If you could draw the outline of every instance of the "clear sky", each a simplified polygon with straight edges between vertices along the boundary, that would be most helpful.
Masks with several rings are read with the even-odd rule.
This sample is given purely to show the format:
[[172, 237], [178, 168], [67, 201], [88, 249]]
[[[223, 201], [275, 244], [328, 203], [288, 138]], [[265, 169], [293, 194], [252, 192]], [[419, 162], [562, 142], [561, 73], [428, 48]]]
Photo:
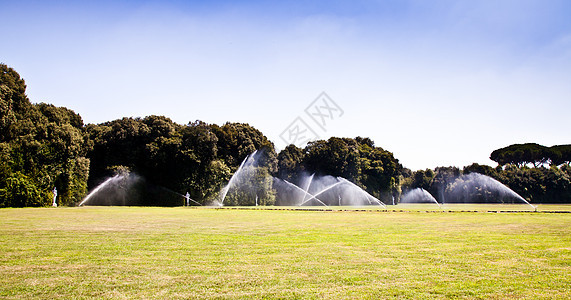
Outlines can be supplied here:
[[[44, 102], [72, 109], [81, 115], [86, 123], [99, 123], [127, 116], [165, 115], [181, 125], [199, 119], [209, 123], [246, 122], [262, 131], [281, 149], [286, 145], [282, 133], [301, 120], [320, 138], [367, 136], [378, 145], [393, 152], [403, 165], [414, 170], [452, 165], [461, 167], [476, 162], [496, 166], [488, 157], [492, 150], [515, 143], [536, 142], [547, 146], [571, 143], [571, 0], [422, 1], [324, 1], [318, 1], [50, 1], [0, 1], [0, 18], [3, 28], [0, 40], [0, 61], [16, 69], [27, 82], [27, 93], [32, 102]], [[339, 108], [331, 113], [325, 126], [318, 126], [304, 110], [313, 111], [312, 102], [324, 91]]]

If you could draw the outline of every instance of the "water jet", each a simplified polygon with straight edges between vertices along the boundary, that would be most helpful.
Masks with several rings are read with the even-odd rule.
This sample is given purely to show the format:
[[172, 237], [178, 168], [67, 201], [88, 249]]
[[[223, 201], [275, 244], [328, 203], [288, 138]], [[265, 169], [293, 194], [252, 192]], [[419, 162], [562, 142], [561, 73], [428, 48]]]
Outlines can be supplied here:
[[440, 209], [441, 207], [442, 206], [438, 202], [429, 192], [422, 188], [417, 188], [409, 191], [401, 198], [400, 203], [433, 203], [437, 204]]

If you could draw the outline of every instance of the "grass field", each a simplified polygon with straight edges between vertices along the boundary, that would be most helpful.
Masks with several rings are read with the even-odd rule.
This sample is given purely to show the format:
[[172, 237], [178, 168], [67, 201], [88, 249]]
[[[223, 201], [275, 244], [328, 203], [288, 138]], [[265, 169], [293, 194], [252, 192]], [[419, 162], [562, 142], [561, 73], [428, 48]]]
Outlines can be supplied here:
[[391, 205], [385, 206], [376, 205], [364, 206], [255, 206], [233, 207], [218, 207], [224, 209], [266, 210], [297, 210], [320, 211], [365, 211], [412, 212], [562, 212], [571, 213], [571, 205], [567, 204], [540, 204], [532, 207], [526, 204], [450, 204], [412, 203], [406, 204], [399, 204], [395, 206]]
[[300, 211], [167, 208], [129, 208], [86, 207], [80, 208], [0, 209], [0, 299], [60, 299], [103, 298], [126, 299], [260, 298], [375, 299], [571, 299], [571, 213], [506, 213], [462, 212], [430, 213], [418, 211]]

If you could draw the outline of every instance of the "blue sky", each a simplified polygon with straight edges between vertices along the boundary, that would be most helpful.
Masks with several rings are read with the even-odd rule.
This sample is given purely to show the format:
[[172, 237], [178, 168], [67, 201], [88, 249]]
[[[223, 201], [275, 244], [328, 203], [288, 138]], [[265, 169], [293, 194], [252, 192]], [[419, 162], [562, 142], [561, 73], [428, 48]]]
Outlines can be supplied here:
[[[81, 114], [86, 123], [98, 123], [128, 116], [164, 115], [182, 124], [199, 119], [209, 123], [246, 122], [261, 130], [281, 149], [286, 145], [279, 135], [299, 116], [322, 138], [368, 136], [380, 146], [393, 152], [404, 165], [412, 169], [451, 165], [464, 166], [474, 162], [496, 165], [487, 158], [494, 149], [516, 143], [533, 142], [548, 145], [571, 143], [571, 2], [554, 0], [536, 1], [437, 1], [306, 1], [302, 2], [250, 1], [99, 1], [90, 3], [75, 1], [0, 1], [0, 16], [5, 28], [0, 44], [0, 61], [16, 69], [28, 83], [28, 95], [32, 102], [44, 102], [67, 107]], [[323, 90], [344, 111], [322, 128], [315, 125], [304, 111]]]

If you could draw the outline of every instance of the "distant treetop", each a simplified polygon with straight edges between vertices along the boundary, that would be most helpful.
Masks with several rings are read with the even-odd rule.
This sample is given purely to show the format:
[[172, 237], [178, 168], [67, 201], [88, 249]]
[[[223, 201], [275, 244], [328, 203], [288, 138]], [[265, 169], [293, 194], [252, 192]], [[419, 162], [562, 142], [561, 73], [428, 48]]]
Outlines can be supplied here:
[[568, 164], [571, 162], [571, 145], [560, 145], [549, 147], [544, 146], [534, 143], [528, 143], [524, 144], [515, 144], [502, 148], [496, 150], [491, 153], [490, 159], [496, 162], [500, 165], [513, 164], [521, 167], [527, 164], [533, 164], [535, 168], [543, 164], [549, 164], [560, 165], [565, 163]]

